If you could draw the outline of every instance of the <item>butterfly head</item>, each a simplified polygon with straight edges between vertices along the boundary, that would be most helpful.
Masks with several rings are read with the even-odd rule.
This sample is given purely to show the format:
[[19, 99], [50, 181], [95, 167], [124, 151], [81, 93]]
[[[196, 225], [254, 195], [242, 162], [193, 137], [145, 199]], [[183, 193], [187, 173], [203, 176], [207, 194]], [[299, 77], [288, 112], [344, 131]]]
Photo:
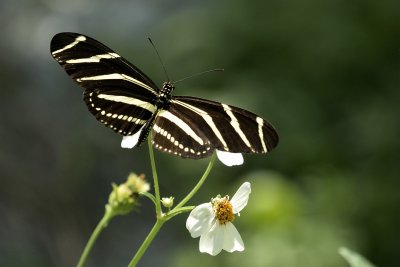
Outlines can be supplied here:
[[170, 95], [175, 88], [174, 84], [170, 81], [168, 81], [164, 83], [162, 87], [162, 93], [167, 94], [165, 95]]

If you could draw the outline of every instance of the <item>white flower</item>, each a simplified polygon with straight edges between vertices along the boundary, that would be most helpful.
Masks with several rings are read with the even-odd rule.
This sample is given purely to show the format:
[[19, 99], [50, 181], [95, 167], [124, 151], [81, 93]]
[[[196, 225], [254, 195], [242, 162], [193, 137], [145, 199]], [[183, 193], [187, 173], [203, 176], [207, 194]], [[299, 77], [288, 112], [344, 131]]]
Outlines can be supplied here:
[[238, 231], [232, 223], [236, 214], [240, 215], [239, 213], [247, 204], [249, 196], [251, 192], [251, 187], [249, 182], [244, 182], [232, 198], [230, 201], [228, 196], [222, 197], [218, 196], [212, 199], [210, 203], [204, 203], [194, 208], [191, 212], [186, 223], [186, 227], [189, 231], [192, 237], [196, 238], [200, 236], [199, 248], [200, 252], [207, 253], [214, 256], [220, 253], [222, 249], [223, 249], [229, 252], [239, 251], [243, 251], [244, 247], [242, 239]]

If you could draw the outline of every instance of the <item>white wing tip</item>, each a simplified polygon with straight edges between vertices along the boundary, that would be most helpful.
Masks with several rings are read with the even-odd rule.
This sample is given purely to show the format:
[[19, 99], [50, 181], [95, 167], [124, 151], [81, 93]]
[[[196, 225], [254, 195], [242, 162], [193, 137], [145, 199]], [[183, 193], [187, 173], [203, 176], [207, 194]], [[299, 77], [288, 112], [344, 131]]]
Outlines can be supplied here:
[[241, 165], [245, 162], [241, 153], [234, 153], [223, 151], [218, 150], [216, 151], [218, 159], [224, 164], [227, 166], [236, 166]]

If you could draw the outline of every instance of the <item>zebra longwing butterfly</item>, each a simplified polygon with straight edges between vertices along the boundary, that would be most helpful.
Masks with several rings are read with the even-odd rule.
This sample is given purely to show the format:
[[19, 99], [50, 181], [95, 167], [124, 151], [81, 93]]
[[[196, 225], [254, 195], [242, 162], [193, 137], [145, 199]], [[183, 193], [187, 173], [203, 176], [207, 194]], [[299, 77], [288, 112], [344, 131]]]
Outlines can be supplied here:
[[65, 32], [57, 34], [52, 38], [50, 48], [52, 56], [64, 69], [71, 78], [84, 88], [83, 99], [91, 113], [102, 123], [116, 132], [124, 136], [121, 146], [130, 148], [140, 145], [146, 138], [151, 129], [153, 146], [161, 151], [187, 158], [197, 159], [209, 156], [216, 150], [232, 153], [267, 153], [278, 144], [278, 136], [272, 125], [260, 117], [250, 112], [240, 108], [200, 98], [188, 96], [171, 96], [174, 86], [172, 82], [168, 81], [160, 88], [138, 68], [101, 43], [87, 36], [81, 34]]

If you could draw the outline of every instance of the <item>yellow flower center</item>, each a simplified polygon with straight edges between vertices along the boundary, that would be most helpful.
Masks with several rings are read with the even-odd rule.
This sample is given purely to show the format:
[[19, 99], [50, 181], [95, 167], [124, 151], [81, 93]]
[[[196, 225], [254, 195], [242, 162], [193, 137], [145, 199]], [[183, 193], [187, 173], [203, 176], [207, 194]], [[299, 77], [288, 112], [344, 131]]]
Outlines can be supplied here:
[[229, 197], [228, 196], [221, 198], [219, 197], [212, 199], [213, 209], [215, 213], [215, 215], [221, 225], [225, 225], [228, 221], [233, 222], [235, 217], [233, 212], [233, 208], [231, 203], [229, 201]]

